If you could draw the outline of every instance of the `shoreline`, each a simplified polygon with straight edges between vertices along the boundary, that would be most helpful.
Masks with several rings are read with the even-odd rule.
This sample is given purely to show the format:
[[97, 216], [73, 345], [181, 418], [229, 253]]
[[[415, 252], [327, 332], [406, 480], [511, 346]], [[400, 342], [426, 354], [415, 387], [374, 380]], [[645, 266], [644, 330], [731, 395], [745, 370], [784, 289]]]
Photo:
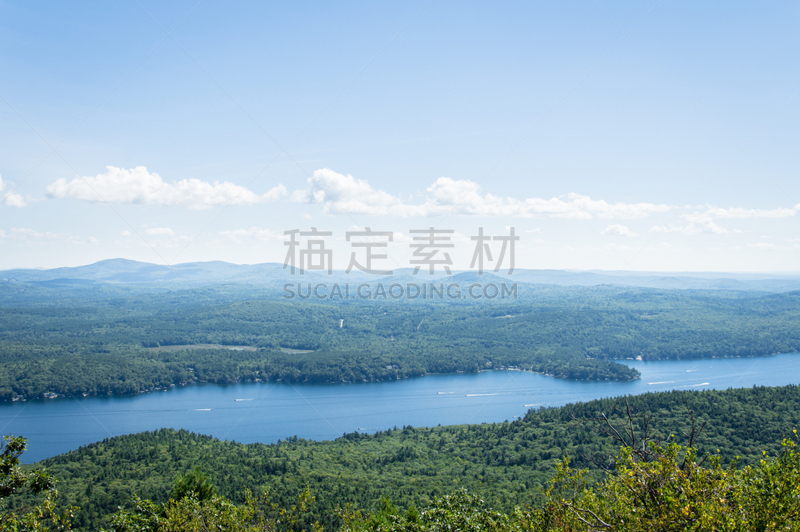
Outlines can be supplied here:
[[[244, 384], [257, 384], [280, 383], [295, 385], [303, 385], [307, 384], [320, 385], [361, 384], [396, 381], [412, 378], [421, 378], [426, 376], [441, 375], [476, 374], [485, 372], [498, 371], [516, 371], [536, 374], [576, 382], [618, 382], [623, 383], [641, 380], [641, 374], [632, 379], [575, 379], [544, 372], [539, 372], [514, 366], [507, 367], [503, 366], [496, 369], [480, 369], [476, 371], [457, 371], [453, 373], [426, 373], [388, 379], [379, 379], [356, 381], [317, 382], [301, 381], [268, 380], [257, 379], [223, 383], [200, 381], [173, 383], [165, 387], [157, 387], [126, 394], [80, 392], [68, 395], [51, 392], [45, 392], [40, 396], [31, 398], [23, 397], [1, 400], [0, 404], [63, 399], [79, 399], [93, 397], [128, 397], [171, 390], [175, 388], [197, 385], [203, 385], [226, 386]], [[660, 359], [650, 360], [639, 358], [614, 359], [610, 361], [628, 366], [625, 361], [649, 363], [672, 362], [677, 362], [730, 359], [764, 358], [782, 355], [799, 354], [798, 352], [789, 352], [745, 357], [727, 357]]]

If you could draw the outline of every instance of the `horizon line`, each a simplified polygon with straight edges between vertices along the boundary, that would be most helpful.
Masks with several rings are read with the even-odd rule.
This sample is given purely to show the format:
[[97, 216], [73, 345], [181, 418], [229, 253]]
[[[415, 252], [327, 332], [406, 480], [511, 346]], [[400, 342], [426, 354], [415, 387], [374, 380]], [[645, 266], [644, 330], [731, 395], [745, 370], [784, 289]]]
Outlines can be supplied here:
[[[594, 268], [585, 269], [573, 268], [536, 268], [516, 267], [514, 272], [546, 272], [544, 271], [575, 273], [640, 274], [660, 274], [683, 275], [699, 274], [706, 275], [712, 274], [731, 275], [757, 275], [800, 276], [800, 270], [765, 270], [761, 271], [745, 270], [731, 270], [727, 271], [711, 270], [609, 270]], [[50, 267], [40, 267], [22, 266], [0, 269], [0, 273], [4, 272], [24, 270], [47, 271], [62, 269], [72, 269], [93, 266], [104, 262], [121, 261], [168, 268], [194, 264], [203, 264], [220, 263], [235, 266], [259, 266], [272, 265], [286, 267], [284, 263], [276, 262], [244, 263], [237, 263], [220, 260], [194, 261], [171, 264], [161, 264], [120, 257], [115, 257], [77, 265], [69, 265]], [[478, 272], [478, 269], [460, 269], [452, 268], [452, 274]], [[482, 270], [485, 274], [502, 275], [504, 270], [497, 272], [490, 270]], [[414, 266], [395, 268], [393, 272], [413, 269]], [[347, 274], [345, 269], [333, 269], [333, 273]], [[352, 271], [356, 274], [370, 275], [369, 273], [360, 271]], [[440, 276], [448, 276], [443, 270]], [[305, 270], [312, 273], [316, 271]]]

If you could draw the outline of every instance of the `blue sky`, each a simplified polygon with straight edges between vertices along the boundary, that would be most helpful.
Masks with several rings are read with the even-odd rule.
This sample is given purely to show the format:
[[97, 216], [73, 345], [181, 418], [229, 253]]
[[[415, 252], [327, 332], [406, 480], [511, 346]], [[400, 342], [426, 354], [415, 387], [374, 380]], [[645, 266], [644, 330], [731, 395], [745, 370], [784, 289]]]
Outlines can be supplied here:
[[128, 1], [115, 3], [0, 2], [0, 268], [78, 265], [116, 256], [162, 264], [216, 259], [240, 263], [284, 261], [283, 231], [314, 226], [331, 232], [336, 267], [345, 268], [351, 251], [344, 232], [364, 226], [396, 233], [389, 251], [392, 264], [407, 264], [411, 230], [433, 226], [454, 230], [454, 265], [467, 268], [478, 227], [496, 236], [514, 227], [520, 238], [516, 252], [517, 267], [665, 271], [797, 271], [800, 260], [800, 129], [800, 33], [800, 6], [795, 2], [570, 2], [468, 3], [447, 1], [306, 3]]

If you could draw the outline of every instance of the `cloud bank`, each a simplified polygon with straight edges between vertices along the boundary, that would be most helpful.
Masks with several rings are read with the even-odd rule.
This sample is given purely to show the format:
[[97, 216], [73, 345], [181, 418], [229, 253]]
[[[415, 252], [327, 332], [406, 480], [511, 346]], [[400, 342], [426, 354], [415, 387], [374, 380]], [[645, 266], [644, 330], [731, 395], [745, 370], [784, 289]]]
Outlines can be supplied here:
[[284, 233], [257, 226], [253, 226], [249, 228], [221, 231], [216, 234], [232, 242], [237, 243], [241, 243], [246, 240], [253, 239], [265, 242], [284, 242]]
[[8, 186], [3, 180], [1, 175], [0, 177], [0, 204], [4, 203], [5, 204], [12, 207], [19, 207], [17, 208], [25, 207], [27, 204], [23, 197], [19, 194], [17, 194], [10, 192], [4, 193], [4, 189]]
[[[690, 213], [682, 214], [681, 218], [687, 222], [681, 225], [673, 225], [655, 226], [651, 228], [651, 232], [666, 233], [679, 233], [688, 235], [703, 234], [729, 234], [728, 230], [716, 224], [716, 219], [738, 219], [771, 218], [769, 219], [793, 217], [800, 211], [800, 204], [790, 208], [760, 209], [748, 209], [736, 207], [727, 209], [714, 207], [708, 208], [704, 211], [697, 211]], [[742, 231], [734, 230], [734, 234]]]
[[219, 205], [244, 205], [272, 201], [286, 195], [286, 189], [281, 183], [263, 195], [259, 195], [244, 187], [228, 182], [209, 182], [196, 179], [186, 179], [170, 183], [166, 182], [156, 173], [150, 173], [143, 165], [128, 170], [107, 165], [107, 171], [94, 177], [76, 177], [71, 181], [61, 178], [47, 187], [48, 196], [60, 199], [73, 199], [92, 202], [106, 202], [110, 203], [185, 207], [195, 209], [204, 209]]
[[643, 218], [651, 214], [670, 210], [670, 206], [647, 203], [612, 203], [573, 193], [552, 199], [503, 197], [483, 192], [478, 184], [469, 180], [456, 180], [446, 177], [441, 177], [425, 190], [428, 194], [424, 201], [416, 203], [407, 202], [397, 196], [371, 186], [368, 182], [324, 168], [314, 172], [313, 177], [308, 179], [309, 189], [295, 191], [291, 196], [294, 201], [313, 204], [322, 204], [324, 213], [336, 215], [345, 214], [386, 215], [404, 217], [422, 217], [452, 214], [484, 216], [503, 216], [533, 218], [537, 217], [575, 219], [590, 219], [595, 217], [607, 219], [630, 219]]
[[619, 224], [614, 224], [607, 227], [600, 233], [604, 235], [607, 234], [618, 235], [616, 236], [635, 237], [639, 234], [634, 232], [627, 227], [623, 225]]
[[0, 229], [0, 239], [9, 239], [20, 243], [27, 244], [45, 243], [50, 244], [59, 243], [82, 244], [96, 245], [100, 242], [94, 236], [82, 237], [68, 233], [56, 233], [48, 231], [43, 232], [29, 228], [18, 228], [14, 227], [7, 231]]

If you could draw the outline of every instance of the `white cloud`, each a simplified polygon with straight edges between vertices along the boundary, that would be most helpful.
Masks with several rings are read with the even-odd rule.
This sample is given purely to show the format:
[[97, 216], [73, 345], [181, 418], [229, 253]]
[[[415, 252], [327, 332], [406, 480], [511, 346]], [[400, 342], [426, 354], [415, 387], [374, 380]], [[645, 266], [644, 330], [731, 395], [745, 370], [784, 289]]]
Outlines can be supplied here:
[[606, 250], [607, 249], [618, 251], [630, 251], [633, 249], [632, 248], [626, 245], [613, 243], [609, 243], [604, 246]]
[[783, 245], [766, 242], [759, 242], [755, 244], [749, 244], [749, 247], [751, 247], [763, 250], [792, 251], [800, 251], [800, 244], [795, 244]]
[[[711, 206], [687, 206], [682, 209], [664, 204], [609, 202], [574, 193], [548, 199], [503, 197], [484, 192], [478, 184], [472, 181], [440, 177], [426, 189], [426, 194], [417, 201], [405, 200], [399, 196], [371, 186], [368, 181], [323, 168], [315, 171], [307, 189], [295, 191], [290, 198], [294, 201], [322, 205], [324, 214], [335, 215], [347, 214], [360, 215], [410, 217], [444, 216], [450, 214], [505, 217], [583, 219], [640, 219], [656, 213], [683, 210], [682, 224], [652, 227], [651, 231], [688, 234], [728, 234], [729, 230], [717, 224], [717, 219], [772, 218], [792, 217], [800, 211], [800, 205], [770, 209], [722, 208]], [[601, 233], [632, 237], [639, 236], [624, 225], [611, 224]], [[691, 208], [695, 212], [685, 212]], [[733, 233], [741, 233], [736, 228]]]
[[400, 197], [372, 187], [369, 182], [325, 168], [315, 171], [313, 177], [308, 180], [310, 188], [292, 193], [292, 200], [306, 203], [323, 204], [323, 213], [328, 214], [346, 214], [387, 215], [403, 217], [420, 216], [440, 216], [452, 213], [464, 215], [494, 216], [542, 217], [576, 219], [603, 218], [643, 218], [652, 213], [670, 211], [670, 206], [647, 203], [628, 204], [624, 203], [609, 203], [603, 200], [593, 200], [588, 196], [572, 193], [562, 197], [549, 199], [535, 198], [521, 199], [497, 196], [490, 193], [483, 194], [480, 186], [471, 181], [440, 177], [426, 189], [428, 195], [424, 202], [413, 204], [403, 201]]
[[283, 232], [280, 232], [269, 229], [256, 226], [249, 227], [251, 228], [222, 231], [218, 232], [217, 234], [229, 241], [236, 243], [241, 243], [245, 240], [253, 240], [274, 242], [278, 241], [283, 242], [284, 238]]
[[775, 218], [790, 217], [796, 215], [800, 209], [800, 203], [791, 208], [779, 208], [767, 210], [759, 209], [731, 208], [726, 209], [720, 208], [709, 208], [703, 214], [709, 216], [720, 218]]
[[594, 200], [587, 196], [571, 193], [561, 197], [548, 199], [538, 198], [528, 198], [522, 199], [496, 196], [489, 193], [483, 194], [480, 186], [468, 180], [458, 180], [442, 177], [426, 190], [433, 196], [422, 206], [428, 215], [446, 214], [451, 211], [458, 214], [494, 216], [542, 217], [576, 219], [588, 219], [596, 216], [600, 218], [642, 218], [654, 212], [664, 212], [669, 210], [669, 206], [646, 203], [631, 204], [619, 203], [612, 204], [602, 200]]
[[606, 227], [600, 234], [611, 234], [620, 236], [631, 237], [635, 237], [640, 235], [632, 231], [627, 227], [619, 224], [614, 224]]
[[292, 200], [306, 203], [325, 204], [324, 209], [325, 214], [340, 214], [344, 212], [352, 214], [386, 214], [390, 211], [403, 205], [400, 199], [387, 193], [373, 188], [364, 180], [357, 179], [350, 175], [339, 174], [329, 169], [325, 168], [315, 171], [312, 178], [307, 179], [310, 185], [309, 189], [295, 191], [292, 195]]
[[686, 235], [705, 234], [727, 234], [728, 231], [716, 224], [710, 216], [696, 216], [690, 215], [685, 217], [689, 223], [683, 225], [655, 226], [651, 228], [650, 232], [673, 233], [681, 233]]
[[[728, 208], [722, 208], [712, 207], [705, 210], [680, 215], [687, 223], [682, 225], [654, 226], [650, 231], [669, 233], [680, 233], [689, 235], [700, 234], [727, 234], [728, 230], [718, 225], [715, 220], [720, 218], [729, 219], [760, 218], [777, 218], [790, 217], [800, 212], [800, 204], [790, 208], [779, 208], [767, 210], [761, 209], [747, 209], [738, 207]], [[734, 233], [741, 234], [742, 230], [734, 229]]]
[[526, 230], [523, 232], [532, 234], [536, 233], [540, 233], [542, 229], [538, 228], [533, 228], [535, 229]]
[[49, 197], [61, 199], [75, 199], [93, 202], [170, 206], [179, 206], [197, 209], [202, 209], [224, 204], [241, 205], [273, 201], [287, 194], [286, 188], [281, 183], [263, 195], [259, 195], [244, 187], [228, 182], [209, 182], [196, 179], [187, 179], [166, 183], [157, 173], [151, 173], [143, 166], [127, 169], [107, 166], [107, 171], [94, 177], [77, 177], [68, 183], [63, 177], [47, 187]]
[[0, 237], [7, 238], [24, 244], [47, 243], [61, 243], [97, 245], [99, 243], [98, 239], [92, 236], [88, 237], [81, 237], [67, 233], [42, 232], [29, 228], [13, 228], [8, 231], [0, 231]]
[[[703, 234], [727, 234], [728, 230], [716, 224], [716, 219], [774, 218], [782, 218], [795, 216], [800, 210], [800, 203], [791, 208], [784, 207], [772, 209], [749, 209], [738, 207], [726, 208], [708, 207], [703, 211], [697, 211], [680, 215], [687, 223], [682, 225], [654, 226], [650, 231], [669, 233], [680, 233], [688, 235]], [[742, 230], [734, 228], [733, 233], [742, 234]]]
[[[399, 232], [395, 232], [393, 235], [393, 241], [396, 245], [399, 244], [405, 245], [415, 243], [412, 235]], [[405, 246], [404, 249], [408, 249]]]
[[147, 235], [162, 236], [166, 235], [171, 236], [175, 234], [171, 228], [154, 227], [145, 229], [145, 232]]
[[[703, 211], [697, 211], [680, 215], [689, 223], [678, 226], [656, 226], [650, 231], [673, 232], [678, 232], [689, 235], [702, 233], [727, 234], [728, 230], [723, 228], [716, 224], [715, 219], [776, 218], [792, 217], [800, 211], [800, 204], [790, 208], [760, 209], [748, 209], [737, 207], [727, 208], [710, 207]], [[741, 234], [742, 230], [734, 229], [734, 233]]]
[[5, 201], [8, 206], [15, 207], [19, 208], [27, 206], [27, 204], [23, 197], [19, 194], [9, 193], [4, 197]]
[[13, 192], [3, 193], [3, 192], [7, 185], [0, 175], [0, 203], [4, 203], [9, 206], [18, 208], [25, 207], [27, 204], [24, 198], [19, 194], [11, 193]]
[[152, 248], [156, 247], [169, 248], [184, 247], [188, 244], [192, 244], [192, 237], [180, 234], [171, 228], [165, 227], [160, 227], [153, 225], [143, 226], [142, 230], [132, 232], [128, 230], [124, 230], [120, 233], [122, 237], [127, 238], [126, 245], [134, 245], [145, 248]]
[[143, 232], [135, 235], [122, 235], [129, 239], [127, 242], [128, 245], [134, 245], [145, 248], [152, 248], [156, 247], [163, 248], [183, 248], [188, 244], [192, 244], [192, 239], [190, 236], [177, 234], [173, 232], [153, 232], [149, 229], [145, 229]]

